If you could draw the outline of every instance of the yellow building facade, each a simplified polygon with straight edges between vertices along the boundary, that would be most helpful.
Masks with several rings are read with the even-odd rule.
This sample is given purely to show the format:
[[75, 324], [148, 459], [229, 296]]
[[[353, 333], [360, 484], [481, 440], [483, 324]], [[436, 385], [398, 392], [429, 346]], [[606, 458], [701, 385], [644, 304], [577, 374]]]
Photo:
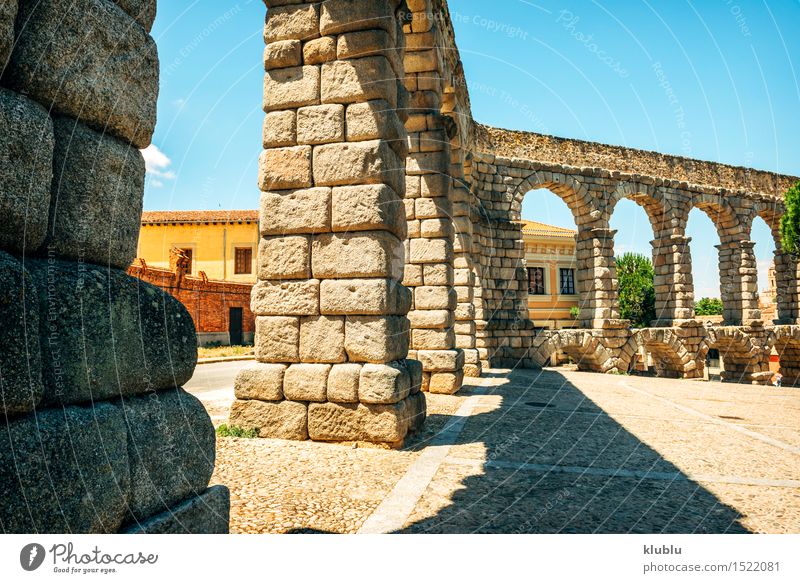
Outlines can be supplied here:
[[522, 231], [524, 244], [528, 286], [528, 302], [530, 317], [535, 327], [546, 329], [576, 328], [577, 323], [570, 311], [579, 305], [576, 270], [576, 231], [532, 221], [522, 221]]
[[169, 269], [171, 265], [171, 249], [178, 249], [189, 258], [190, 264], [187, 273], [198, 277], [202, 271], [209, 280], [248, 283], [256, 283], [256, 261], [259, 242], [258, 211], [170, 211], [144, 212], [136, 257], [144, 260], [149, 267]]

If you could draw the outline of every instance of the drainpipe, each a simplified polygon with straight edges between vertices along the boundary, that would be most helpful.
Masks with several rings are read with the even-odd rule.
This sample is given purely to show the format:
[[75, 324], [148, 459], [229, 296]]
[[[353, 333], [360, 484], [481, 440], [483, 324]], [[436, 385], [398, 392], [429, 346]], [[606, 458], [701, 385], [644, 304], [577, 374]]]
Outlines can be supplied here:
[[223, 280], [227, 282], [227, 228], [225, 225], [223, 228]]

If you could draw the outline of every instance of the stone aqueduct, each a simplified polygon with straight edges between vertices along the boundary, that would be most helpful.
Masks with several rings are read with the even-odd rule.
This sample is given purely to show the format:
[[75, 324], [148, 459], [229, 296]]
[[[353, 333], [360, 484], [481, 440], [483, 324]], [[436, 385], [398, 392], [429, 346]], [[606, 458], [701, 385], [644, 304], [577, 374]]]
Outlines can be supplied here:
[[[627, 370], [635, 351], [643, 347], [656, 357], [662, 375], [698, 377], [708, 349], [723, 350], [729, 379], [764, 383], [768, 351], [776, 349], [788, 382], [800, 377], [797, 260], [781, 252], [777, 231], [783, 193], [795, 178], [616, 147], [494, 129], [474, 123], [446, 3], [442, 0], [267, 0], [263, 152], [260, 165], [262, 239], [252, 305], [257, 316], [256, 365], [237, 377], [231, 422], [257, 428], [263, 437], [398, 444], [425, 422], [425, 391], [452, 393], [487, 366], [542, 366], [556, 349], [569, 353], [585, 370]], [[197, 341], [189, 313], [170, 295], [124, 273], [135, 255], [146, 169], [140, 150], [149, 145], [155, 125], [159, 67], [155, 42], [150, 35], [157, 0], [6, 0], [0, 4], [0, 204], [4, 220], [0, 229], [0, 411], [4, 426], [0, 434], [0, 530], [4, 532], [227, 532], [230, 495], [224, 486], [208, 487], [214, 465], [214, 429], [202, 403], [179, 387], [193, 375]], [[548, 187], [571, 207], [577, 227], [582, 330], [536, 332], [528, 319], [519, 218], [523, 195], [535, 187]], [[618, 318], [611, 214], [623, 197], [645, 208], [653, 227], [659, 318], [652, 328], [632, 331]], [[685, 225], [693, 207], [706, 211], [717, 227], [726, 325], [708, 328], [692, 318], [693, 293]], [[756, 215], [765, 219], [776, 235], [779, 323], [761, 321], [750, 227]]]
[[[253, 292], [258, 366], [240, 376], [231, 422], [260, 427], [262, 435], [276, 437], [397, 442], [420, 425], [426, 413], [420, 391], [452, 393], [461, 387], [465, 376], [480, 376], [483, 367], [542, 367], [557, 350], [567, 352], [584, 371], [628, 371], [636, 351], [652, 354], [660, 375], [687, 378], [702, 376], [706, 352], [715, 347], [725, 354], [725, 379], [762, 384], [769, 379], [768, 356], [775, 347], [787, 382], [800, 381], [797, 261], [781, 251], [778, 229], [783, 194], [795, 177], [624, 148], [488, 127], [475, 123], [446, 1], [438, 0], [325, 1], [267, 0], [264, 152], [260, 164], [262, 235], [260, 280]], [[580, 299], [580, 330], [535, 331], [528, 316], [520, 216], [524, 194], [536, 188], [548, 188], [571, 208], [577, 227], [577, 276]], [[648, 329], [633, 330], [619, 318], [611, 217], [619, 200], [628, 198], [644, 208], [652, 224], [658, 319]], [[709, 327], [694, 318], [694, 298], [686, 224], [693, 207], [709, 215], [719, 233], [719, 268], [725, 313], [723, 326]], [[756, 263], [749, 231], [756, 215], [765, 220], [775, 235], [779, 322], [763, 322], [759, 311]]]

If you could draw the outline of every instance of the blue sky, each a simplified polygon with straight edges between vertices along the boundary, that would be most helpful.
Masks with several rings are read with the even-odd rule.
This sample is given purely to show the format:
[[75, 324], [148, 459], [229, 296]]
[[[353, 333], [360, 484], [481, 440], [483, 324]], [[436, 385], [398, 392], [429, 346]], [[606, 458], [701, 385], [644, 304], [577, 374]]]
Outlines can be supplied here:
[[[747, 0], [599, 1], [449, 0], [471, 96], [474, 117], [481, 123], [620, 145], [800, 175], [800, 150], [795, 143], [800, 130], [800, 41], [794, 30], [800, 19], [799, 0], [763, 1]], [[146, 210], [256, 208], [258, 199], [256, 181], [262, 119], [262, 29], [265, 10], [262, 0], [193, 0], [161, 3], [153, 33], [159, 45], [162, 73], [158, 127], [147, 157], [149, 173], [145, 199]], [[708, 217], [694, 210], [689, 222], [697, 296], [718, 295], [715, 231]], [[619, 205], [611, 225], [617, 229], [616, 250], [650, 253], [651, 229], [643, 210], [626, 201]], [[568, 208], [552, 194], [539, 192], [525, 197], [523, 217], [574, 228]], [[758, 219], [753, 232], [763, 282], [774, 248], [767, 227]]]

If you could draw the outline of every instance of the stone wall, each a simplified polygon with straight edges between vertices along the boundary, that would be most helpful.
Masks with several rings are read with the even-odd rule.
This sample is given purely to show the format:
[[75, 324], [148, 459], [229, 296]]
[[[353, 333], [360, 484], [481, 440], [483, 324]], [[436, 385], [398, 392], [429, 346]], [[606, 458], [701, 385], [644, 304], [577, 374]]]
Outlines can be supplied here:
[[180, 273], [176, 270], [161, 269], [148, 266], [140, 258], [127, 270], [128, 274], [156, 286], [170, 294], [181, 302], [191, 316], [197, 333], [199, 347], [212, 342], [228, 343], [229, 339], [231, 308], [242, 308], [243, 338], [246, 344], [252, 343], [255, 330], [255, 319], [250, 309], [250, 301], [253, 285], [245, 283], [237, 283], [225, 281], [215, 281]]
[[8, 533], [227, 532], [229, 499], [226, 487], [207, 488], [214, 467], [215, 437], [211, 422], [200, 402], [179, 387], [192, 376], [196, 362], [196, 334], [190, 316], [177, 300], [164, 292], [124, 273], [135, 254], [143, 196], [144, 162], [139, 149], [148, 146], [154, 129], [159, 68], [155, 43], [148, 33], [155, 14], [155, 1], [59, 0], [5, 0], [0, 8], [0, 180], [0, 337], [0, 416], [0, 530]]

